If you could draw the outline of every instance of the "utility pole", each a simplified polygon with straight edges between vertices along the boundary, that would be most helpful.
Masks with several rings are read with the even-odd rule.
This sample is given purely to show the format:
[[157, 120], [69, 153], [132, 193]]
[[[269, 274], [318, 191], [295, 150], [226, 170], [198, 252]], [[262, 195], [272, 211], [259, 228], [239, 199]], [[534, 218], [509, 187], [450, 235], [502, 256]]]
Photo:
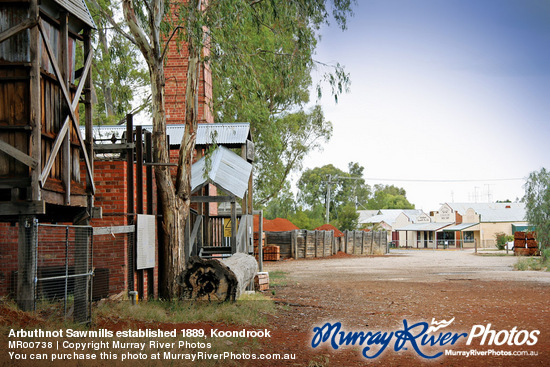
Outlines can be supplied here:
[[[341, 179], [356, 180], [364, 180], [364, 178], [351, 176], [352, 177], [341, 176], [335, 175], [334, 178], [335, 181], [332, 181], [333, 177], [331, 174], [329, 174], [328, 177], [328, 181], [323, 181], [328, 184], [327, 185], [326, 200], [326, 209], [325, 220], [328, 225], [330, 217], [329, 215], [330, 209], [331, 191], [331, 187], [333, 183], [336, 183], [336, 181]], [[355, 200], [356, 204], [356, 210], [357, 208], [357, 196]]]
[[[329, 222], [329, 213], [330, 209], [331, 191], [332, 179], [332, 175], [329, 175], [328, 181], [327, 184], [326, 203], [326, 211], [325, 220], [328, 225]], [[338, 176], [334, 177], [337, 178], [338, 178]]]

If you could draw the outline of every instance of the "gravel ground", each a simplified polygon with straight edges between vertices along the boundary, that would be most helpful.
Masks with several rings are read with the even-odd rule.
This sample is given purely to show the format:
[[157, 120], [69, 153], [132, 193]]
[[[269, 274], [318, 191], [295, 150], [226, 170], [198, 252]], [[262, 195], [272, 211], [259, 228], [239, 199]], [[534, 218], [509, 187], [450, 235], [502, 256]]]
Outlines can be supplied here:
[[[371, 257], [337, 256], [325, 259], [290, 260], [265, 263], [264, 270], [271, 272], [278, 270], [286, 272], [283, 284], [272, 287], [270, 291], [281, 306], [280, 312], [272, 321], [275, 333], [269, 344], [276, 349], [296, 352], [301, 361], [292, 365], [337, 366], [361, 366], [373, 364], [387, 366], [439, 365], [450, 366], [550, 366], [550, 272], [538, 271], [514, 271], [513, 266], [519, 259], [513, 255], [503, 256], [495, 251], [484, 251], [476, 255], [473, 250], [392, 250], [390, 255]], [[410, 350], [389, 350], [375, 360], [365, 360], [357, 349], [345, 348], [334, 350], [328, 347], [313, 350], [310, 346], [314, 327], [329, 322], [340, 322], [348, 330], [401, 330], [404, 321], [429, 323], [433, 320], [455, 320], [447, 331], [468, 333], [474, 325], [491, 325], [493, 330], [540, 330], [540, 336], [535, 346], [466, 345], [465, 340], [453, 346], [439, 346], [438, 350], [447, 349], [462, 351], [477, 350], [483, 352], [494, 350], [506, 352], [534, 352], [536, 356], [478, 356], [474, 357], [444, 356], [432, 361], [423, 359]]]
[[[400, 250], [392, 249], [389, 255], [381, 257], [360, 257], [321, 259], [314, 261], [295, 261], [265, 262], [264, 269], [268, 271], [281, 270], [292, 273], [292, 277], [297, 280], [311, 277], [313, 274], [316, 278], [331, 279], [337, 271], [340, 275], [357, 276], [368, 276], [369, 281], [377, 280], [407, 282], [441, 282], [460, 279], [473, 280], [528, 281], [550, 283], [550, 272], [530, 271], [515, 271], [512, 266], [519, 260], [511, 253], [507, 256], [502, 256], [504, 252], [488, 251], [481, 251], [476, 255], [473, 250]], [[324, 268], [331, 269], [326, 272], [318, 271]]]

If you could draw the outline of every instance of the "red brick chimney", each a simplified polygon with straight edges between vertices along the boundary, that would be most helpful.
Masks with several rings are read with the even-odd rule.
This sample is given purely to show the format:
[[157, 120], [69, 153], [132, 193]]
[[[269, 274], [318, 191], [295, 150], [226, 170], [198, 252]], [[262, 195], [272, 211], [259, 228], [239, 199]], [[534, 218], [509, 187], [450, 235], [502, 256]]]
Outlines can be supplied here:
[[[169, 43], [166, 55], [165, 74], [166, 78], [165, 95], [165, 105], [167, 124], [183, 124], [185, 116], [185, 95], [187, 83], [188, 55], [187, 45], [183, 43], [178, 42], [176, 34]], [[212, 100], [212, 82], [211, 69], [206, 63], [200, 64], [200, 75], [198, 99], [199, 108], [198, 117], [198, 123], [213, 123], [214, 119], [211, 106]], [[178, 21], [177, 11], [177, 4], [172, 4], [171, 8], [171, 12], [168, 16], [176, 27]], [[203, 56], [208, 56], [209, 51], [206, 47], [202, 52]], [[188, 0], [177, 0], [175, 2], [183, 2]], [[183, 32], [182, 28], [176, 32]]]

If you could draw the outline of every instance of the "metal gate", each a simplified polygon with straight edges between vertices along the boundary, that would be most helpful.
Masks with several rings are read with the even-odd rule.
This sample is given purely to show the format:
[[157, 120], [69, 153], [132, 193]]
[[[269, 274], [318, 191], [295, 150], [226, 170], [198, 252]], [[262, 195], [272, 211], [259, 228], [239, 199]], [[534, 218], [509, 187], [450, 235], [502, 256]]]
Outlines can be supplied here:
[[91, 314], [93, 263], [93, 231], [91, 226], [57, 225], [35, 223], [36, 229], [36, 236], [31, 237], [36, 238], [34, 259], [35, 289], [35, 310], [41, 311], [67, 318], [71, 318], [76, 322], [87, 323], [91, 322]]

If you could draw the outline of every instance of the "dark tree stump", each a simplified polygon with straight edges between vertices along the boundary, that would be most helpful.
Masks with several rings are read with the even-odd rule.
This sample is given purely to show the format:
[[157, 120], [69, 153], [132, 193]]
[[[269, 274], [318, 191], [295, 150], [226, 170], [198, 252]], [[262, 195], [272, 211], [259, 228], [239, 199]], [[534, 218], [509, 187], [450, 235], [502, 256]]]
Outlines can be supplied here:
[[202, 259], [198, 257], [192, 257], [189, 261], [185, 271], [179, 276], [178, 283], [182, 288], [182, 298], [187, 299], [217, 301], [235, 301], [239, 297], [254, 278], [257, 271], [257, 263], [254, 257], [242, 253], [238, 253], [224, 260], [210, 259]]

